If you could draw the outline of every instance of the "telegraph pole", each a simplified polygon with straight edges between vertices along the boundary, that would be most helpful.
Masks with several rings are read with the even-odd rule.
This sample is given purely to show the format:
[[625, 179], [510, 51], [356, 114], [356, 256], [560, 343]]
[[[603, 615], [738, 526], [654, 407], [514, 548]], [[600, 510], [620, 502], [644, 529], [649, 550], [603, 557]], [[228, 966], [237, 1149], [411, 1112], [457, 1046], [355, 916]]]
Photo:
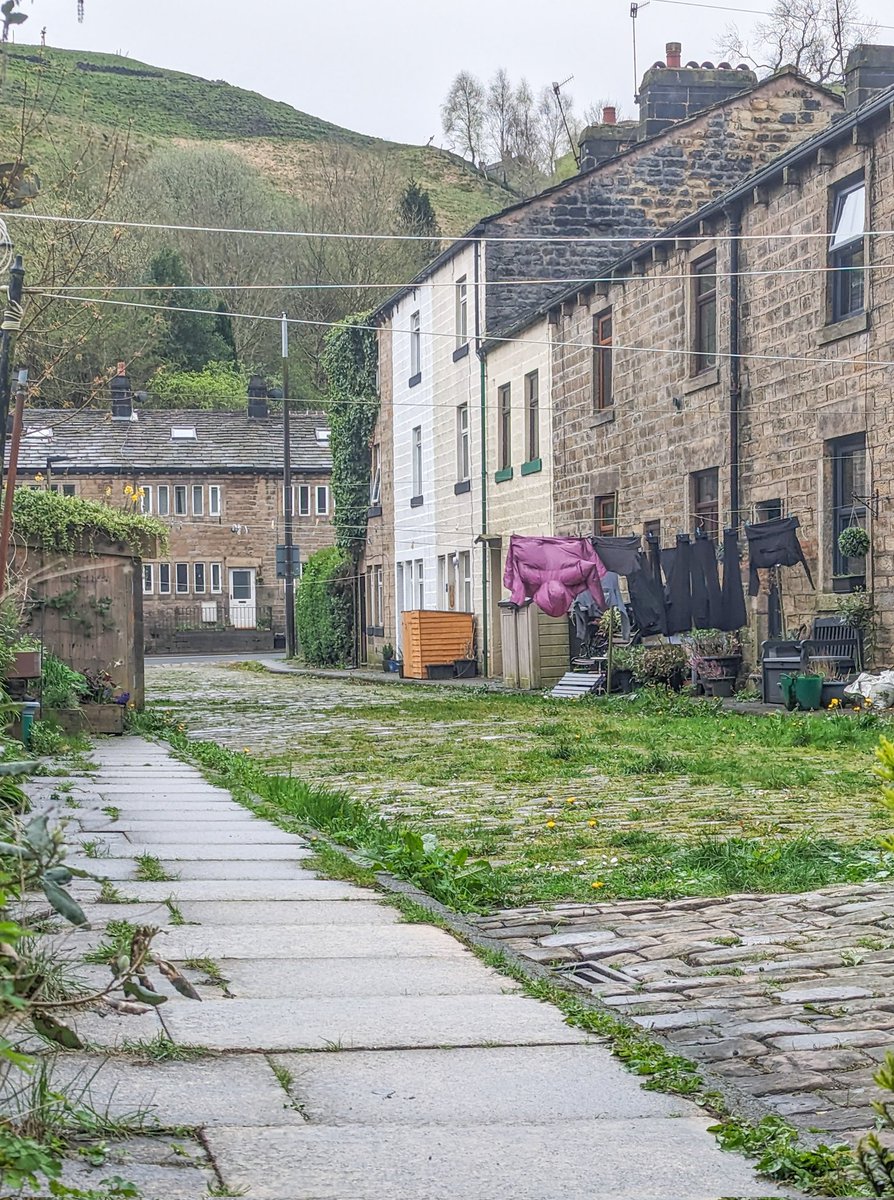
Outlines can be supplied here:
[[8, 296], [0, 325], [0, 478], [2, 478], [6, 444], [6, 432], [10, 408], [11, 392], [11, 363], [17, 334], [20, 328], [23, 314], [22, 303], [24, 276], [25, 272], [21, 255], [16, 255], [10, 273]]
[[283, 311], [281, 321], [283, 400], [283, 473], [284, 507], [285, 589], [285, 614], [286, 655], [289, 659], [296, 654], [295, 603], [293, 561], [293, 506], [291, 466], [289, 390], [289, 354], [287, 314]]

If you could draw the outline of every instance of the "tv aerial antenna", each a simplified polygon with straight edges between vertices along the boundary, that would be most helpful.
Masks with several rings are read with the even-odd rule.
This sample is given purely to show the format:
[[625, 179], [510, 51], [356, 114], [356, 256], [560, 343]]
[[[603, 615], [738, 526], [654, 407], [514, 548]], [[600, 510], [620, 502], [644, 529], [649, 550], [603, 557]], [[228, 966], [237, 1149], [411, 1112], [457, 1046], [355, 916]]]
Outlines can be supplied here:
[[552, 88], [558, 109], [561, 116], [571, 150], [577, 167], [580, 168], [581, 162], [581, 157], [574, 138], [571, 132], [561, 94], [561, 89], [573, 80], [575, 76], [571, 75], [561, 82], [552, 82]]
[[632, 23], [632, 43], [634, 86], [634, 103], [639, 103], [639, 94], [638, 90], [639, 82], [639, 76], [637, 58], [637, 20], [640, 10], [649, 6], [652, 0], [632, 0], [630, 7], [630, 15]]

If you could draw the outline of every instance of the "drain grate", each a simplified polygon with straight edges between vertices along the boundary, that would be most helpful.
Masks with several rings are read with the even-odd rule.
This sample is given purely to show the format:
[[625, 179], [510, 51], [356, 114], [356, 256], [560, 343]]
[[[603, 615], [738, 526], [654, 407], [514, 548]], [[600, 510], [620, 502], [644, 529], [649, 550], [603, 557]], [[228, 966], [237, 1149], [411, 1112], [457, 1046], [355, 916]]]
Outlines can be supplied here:
[[575, 981], [595, 989], [604, 990], [607, 983], [624, 986], [626, 988], [638, 988], [642, 982], [598, 961], [585, 960], [580, 962], [559, 967], [557, 971], [571, 978]]

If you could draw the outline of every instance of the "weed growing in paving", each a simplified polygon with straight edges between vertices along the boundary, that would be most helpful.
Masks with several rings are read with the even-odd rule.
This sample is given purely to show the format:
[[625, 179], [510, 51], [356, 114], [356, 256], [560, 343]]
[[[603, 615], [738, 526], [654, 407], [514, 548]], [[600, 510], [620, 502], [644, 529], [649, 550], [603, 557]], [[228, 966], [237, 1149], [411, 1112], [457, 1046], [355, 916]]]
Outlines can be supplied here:
[[182, 926], [188, 924], [179, 906], [172, 897], [167, 897], [164, 902], [168, 910], [170, 924], [173, 926]]
[[121, 811], [119, 807], [112, 805], [107, 805], [102, 808], [102, 812], [113, 822], [117, 822], [119, 820]]
[[159, 1033], [150, 1040], [126, 1039], [120, 1043], [119, 1052], [141, 1060], [158, 1062], [173, 1061], [196, 1061], [203, 1058], [213, 1056], [213, 1052], [201, 1047], [179, 1045], [163, 1034]]
[[304, 866], [309, 870], [316, 871], [330, 879], [334, 879], [352, 883], [365, 887], [375, 887], [377, 883], [375, 872], [358, 864], [351, 858], [333, 846], [318, 840], [314, 845], [314, 852], [311, 858], [305, 861]]
[[130, 954], [134, 936], [137, 931], [135, 926], [125, 919], [108, 921], [104, 933], [104, 937], [96, 947], [84, 954], [84, 961], [88, 963], [112, 964], [121, 956]]
[[160, 859], [148, 853], [144, 853], [136, 857], [136, 880], [143, 882], [167, 882], [176, 880], [177, 876], [169, 873], [164, 867]]
[[100, 903], [115, 904], [138, 903], [135, 899], [124, 895], [120, 890], [110, 879], [104, 878], [101, 881], [100, 891], [98, 899]]
[[90, 859], [106, 858], [110, 856], [110, 850], [107, 844], [100, 839], [86, 839], [81, 844], [81, 848], [85, 856]]
[[219, 965], [215, 960], [209, 957], [192, 957], [185, 960], [184, 965], [193, 970], [204, 972], [206, 977], [205, 982], [225, 988], [229, 981], [224, 977]]

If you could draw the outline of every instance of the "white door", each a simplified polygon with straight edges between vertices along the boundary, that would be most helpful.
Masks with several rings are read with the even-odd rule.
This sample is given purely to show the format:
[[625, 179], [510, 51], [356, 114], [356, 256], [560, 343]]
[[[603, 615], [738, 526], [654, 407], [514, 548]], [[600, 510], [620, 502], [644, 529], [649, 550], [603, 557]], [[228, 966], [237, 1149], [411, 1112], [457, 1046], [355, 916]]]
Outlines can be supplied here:
[[255, 580], [256, 573], [254, 569], [238, 568], [230, 568], [229, 573], [230, 621], [233, 626], [239, 628], [255, 628], [257, 623]]

